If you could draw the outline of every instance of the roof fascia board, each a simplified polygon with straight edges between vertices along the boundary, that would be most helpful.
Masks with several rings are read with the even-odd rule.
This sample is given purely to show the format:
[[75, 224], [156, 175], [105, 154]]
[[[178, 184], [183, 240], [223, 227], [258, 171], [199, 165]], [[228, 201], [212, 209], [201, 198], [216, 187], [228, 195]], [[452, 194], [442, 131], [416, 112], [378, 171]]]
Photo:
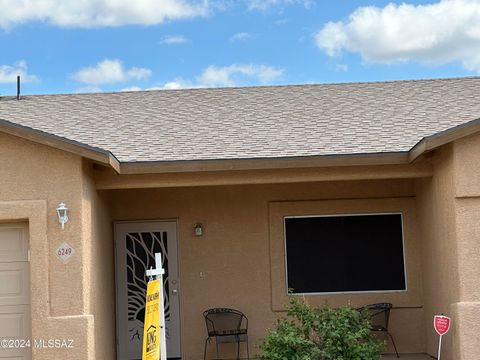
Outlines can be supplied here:
[[425, 153], [439, 147], [462, 138], [473, 134], [480, 131], [480, 118], [466, 123], [446, 130], [430, 136], [424, 138], [419, 142], [410, 150], [409, 155], [409, 161], [413, 162]]
[[347, 166], [385, 165], [398, 164], [408, 164], [409, 157], [407, 153], [400, 153], [361, 154], [357, 155], [336, 155], [281, 158], [243, 159], [221, 160], [174, 161], [170, 162], [124, 162], [120, 163], [120, 174], [139, 174], [193, 172], [216, 171], [247, 170], [272, 169], [285, 168], [295, 168]]
[[418, 162], [414, 164], [346, 167], [330, 167], [320, 171], [316, 168], [301, 168], [258, 170], [210, 172], [193, 172], [145, 174], [125, 174], [121, 176], [115, 175], [112, 171], [104, 169], [95, 173], [95, 180], [96, 188], [100, 190], [178, 187], [203, 186], [246, 185], [293, 183], [336, 181], [376, 180], [395, 179], [406, 179], [431, 177], [433, 173], [431, 163]]
[[110, 152], [96, 148], [74, 141], [48, 133], [24, 126], [13, 123], [3, 119], [0, 119], [0, 131], [18, 137], [37, 143], [45, 145], [72, 153], [91, 160], [99, 164], [110, 166], [118, 173], [120, 169], [120, 165], [118, 161]]

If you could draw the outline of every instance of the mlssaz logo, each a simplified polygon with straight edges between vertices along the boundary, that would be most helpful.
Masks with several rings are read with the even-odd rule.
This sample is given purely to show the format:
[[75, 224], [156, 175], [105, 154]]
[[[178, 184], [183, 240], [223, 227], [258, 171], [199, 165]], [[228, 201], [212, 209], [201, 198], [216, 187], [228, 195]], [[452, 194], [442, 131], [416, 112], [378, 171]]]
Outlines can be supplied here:
[[157, 330], [155, 326], [153, 325], [152, 325], [147, 329], [147, 333], [146, 352], [148, 353], [152, 351], [155, 351], [157, 344]]

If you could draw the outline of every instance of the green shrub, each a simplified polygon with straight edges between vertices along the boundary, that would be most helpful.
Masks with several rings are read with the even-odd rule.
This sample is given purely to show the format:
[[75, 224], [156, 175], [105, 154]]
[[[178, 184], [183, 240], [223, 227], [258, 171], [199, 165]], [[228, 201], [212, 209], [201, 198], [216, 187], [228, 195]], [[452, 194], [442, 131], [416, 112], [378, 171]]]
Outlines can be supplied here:
[[297, 297], [291, 296], [287, 311], [287, 317], [280, 318], [276, 323], [275, 329], [270, 330], [260, 347], [262, 360], [378, 360], [385, 347], [385, 343], [378, 340], [370, 330], [370, 322], [367, 314], [348, 307], [334, 308], [327, 307], [319, 309], [314, 308], [300, 301]]

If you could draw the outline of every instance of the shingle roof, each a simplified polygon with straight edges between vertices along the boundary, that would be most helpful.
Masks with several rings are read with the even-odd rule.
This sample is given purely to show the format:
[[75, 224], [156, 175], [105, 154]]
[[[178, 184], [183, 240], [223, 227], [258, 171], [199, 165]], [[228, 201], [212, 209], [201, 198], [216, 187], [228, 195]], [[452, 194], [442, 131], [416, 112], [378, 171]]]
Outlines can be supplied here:
[[8, 97], [0, 98], [0, 119], [109, 151], [121, 162], [169, 161], [220, 159], [276, 158], [306, 156], [407, 152], [423, 138], [462, 124], [480, 117], [480, 78], [448, 79], [386, 82], [209, 89], [83, 94], [23, 96], [20, 102]]

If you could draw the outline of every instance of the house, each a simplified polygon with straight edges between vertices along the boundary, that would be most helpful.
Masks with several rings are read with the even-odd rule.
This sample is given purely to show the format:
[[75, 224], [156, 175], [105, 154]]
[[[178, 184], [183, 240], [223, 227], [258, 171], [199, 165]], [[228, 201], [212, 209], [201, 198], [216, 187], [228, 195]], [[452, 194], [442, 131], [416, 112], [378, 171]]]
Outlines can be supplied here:
[[[169, 356], [190, 360], [202, 359], [206, 332], [202, 311], [212, 307], [232, 307], [248, 315], [250, 345], [253, 350], [285, 305], [288, 287], [314, 305], [361, 305], [378, 302], [392, 302], [390, 329], [401, 353], [436, 353], [438, 338], [433, 329], [433, 315], [443, 313], [452, 317], [453, 327], [444, 338], [443, 360], [476, 359], [480, 340], [480, 78], [468, 78], [388, 82], [34, 96], [0, 97], [0, 334], [5, 338], [73, 340], [73, 348], [57, 347], [1, 350], [13, 357], [41, 359], [134, 359], [139, 357], [145, 283], [144, 270], [154, 265], [153, 253], [161, 250], [167, 272], [167, 323]], [[68, 220], [62, 230], [56, 210], [61, 202], [68, 208]]]

